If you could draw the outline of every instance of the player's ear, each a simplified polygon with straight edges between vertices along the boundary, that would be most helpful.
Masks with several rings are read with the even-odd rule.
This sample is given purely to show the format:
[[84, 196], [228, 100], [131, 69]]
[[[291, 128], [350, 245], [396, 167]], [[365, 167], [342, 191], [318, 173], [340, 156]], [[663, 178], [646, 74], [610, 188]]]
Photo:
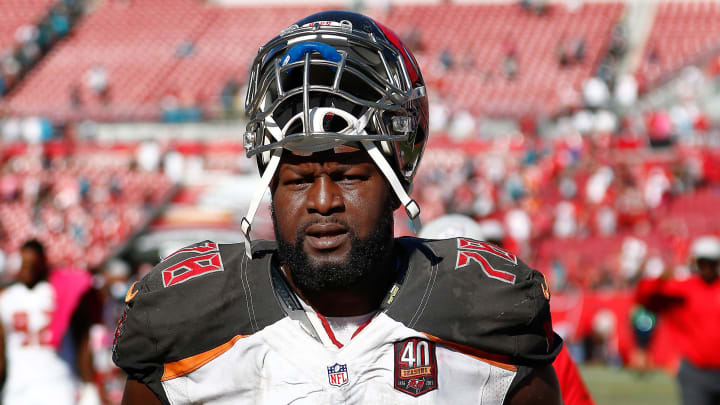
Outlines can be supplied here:
[[270, 182], [269, 187], [271, 194], [271, 198], [273, 197], [279, 183], [278, 175], [277, 170]]

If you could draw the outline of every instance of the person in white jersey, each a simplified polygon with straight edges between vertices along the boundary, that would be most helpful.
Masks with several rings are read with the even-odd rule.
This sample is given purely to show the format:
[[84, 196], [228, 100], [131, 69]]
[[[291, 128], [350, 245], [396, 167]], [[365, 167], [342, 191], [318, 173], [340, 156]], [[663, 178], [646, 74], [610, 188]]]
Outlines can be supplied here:
[[[33, 405], [100, 405], [100, 396], [92, 381], [92, 366], [87, 337], [90, 318], [82, 304], [88, 305], [91, 301], [77, 294], [75, 301], [80, 301], [79, 310], [63, 315], [64, 310], [58, 304], [59, 296], [66, 297], [68, 292], [59, 292], [49, 281], [49, 268], [42, 244], [36, 240], [29, 240], [21, 247], [22, 264], [16, 280], [0, 292], [0, 378], [4, 383], [2, 387], [2, 404]], [[73, 355], [70, 363], [60, 355], [61, 350]]]
[[[527, 267], [516, 255], [486, 243], [466, 238], [431, 240], [393, 236], [393, 211], [402, 206], [419, 229], [419, 206], [408, 194], [428, 136], [428, 108], [426, 88], [416, 60], [392, 31], [364, 15], [343, 11], [326, 11], [303, 18], [261, 47], [251, 69], [246, 105], [249, 121], [244, 139], [248, 155], [256, 157], [262, 178], [242, 225], [246, 241], [237, 244], [197, 243], [168, 256], [126, 294], [127, 307], [116, 332], [113, 359], [128, 375], [123, 405], [182, 404], [558, 404], [562, 401], [552, 363], [563, 342], [552, 330], [547, 287], [541, 274]], [[271, 191], [276, 242], [251, 240], [251, 227], [257, 206], [268, 186]]]

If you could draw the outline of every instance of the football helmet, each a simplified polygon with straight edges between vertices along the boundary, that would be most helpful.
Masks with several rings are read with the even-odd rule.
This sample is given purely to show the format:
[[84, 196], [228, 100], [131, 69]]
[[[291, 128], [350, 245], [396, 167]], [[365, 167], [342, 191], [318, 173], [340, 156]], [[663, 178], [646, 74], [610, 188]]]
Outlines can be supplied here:
[[466, 237], [481, 241], [485, 238], [480, 225], [471, 218], [467, 216], [459, 214], [448, 214], [435, 219], [424, 226], [418, 236], [427, 239], [444, 239], [460, 237]]
[[297, 153], [310, 153], [330, 149], [341, 144], [350, 144], [366, 150], [388, 181], [413, 223], [415, 231], [419, 232], [419, 206], [409, 196], [413, 179], [422, 156], [428, 133], [428, 102], [425, 84], [415, 58], [392, 31], [364, 15], [345, 11], [326, 11], [311, 15], [292, 25], [259, 49], [251, 67], [245, 109], [249, 119], [244, 136], [244, 144], [248, 157], [255, 157], [262, 177], [260, 187], [253, 196], [247, 216], [241, 221], [249, 256], [250, 227], [259, 203], [275, 172], [284, 149]]

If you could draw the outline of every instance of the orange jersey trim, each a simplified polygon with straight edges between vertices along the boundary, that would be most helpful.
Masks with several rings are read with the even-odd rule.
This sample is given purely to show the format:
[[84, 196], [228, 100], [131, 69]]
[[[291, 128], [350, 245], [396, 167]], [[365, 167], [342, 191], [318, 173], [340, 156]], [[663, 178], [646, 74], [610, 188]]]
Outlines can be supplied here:
[[138, 291], [138, 290], [135, 289], [135, 284], [136, 286], [137, 282], [136, 280], [130, 287], [127, 292], [125, 298], [125, 303], [127, 303], [131, 301], [137, 295]]
[[452, 342], [423, 332], [424, 335], [434, 342], [453, 349], [459, 352], [484, 362], [510, 371], [517, 371], [517, 367], [514, 365], [508, 362], [507, 356], [494, 354], [490, 353], [464, 345]]
[[160, 381], [167, 381], [191, 373], [229, 350], [238, 340], [247, 336], [248, 335], [237, 335], [227, 342], [221, 345], [202, 353], [195, 355], [173, 362], [165, 364], [163, 375]]

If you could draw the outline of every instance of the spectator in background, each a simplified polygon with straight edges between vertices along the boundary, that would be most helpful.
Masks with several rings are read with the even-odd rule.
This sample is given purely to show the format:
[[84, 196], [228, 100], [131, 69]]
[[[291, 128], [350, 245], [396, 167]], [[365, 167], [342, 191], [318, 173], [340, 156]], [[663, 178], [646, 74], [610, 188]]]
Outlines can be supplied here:
[[455, 141], [460, 141], [476, 134], [476, 121], [472, 114], [468, 111], [463, 109], [455, 113], [448, 129], [449, 134]]
[[61, 38], [67, 35], [69, 31], [70, 27], [70, 21], [68, 16], [67, 11], [61, 2], [56, 9], [51, 11], [50, 18], [50, 23], [53, 30], [57, 35], [57, 36]]
[[480, 230], [481, 235], [483, 236], [483, 240], [501, 247], [507, 247], [505, 241], [505, 232], [502, 223], [497, 220], [492, 219], [488, 219], [483, 221], [479, 222]]
[[442, 66], [445, 70], [450, 70], [453, 66], [453, 59], [452, 55], [448, 49], [443, 49], [443, 50], [440, 55], [440, 62]]
[[717, 405], [720, 401], [720, 352], [716, 349], [720, 338], [720, 277], [720, 239], [714, 236], [704, 236], [695, 240], [691, 248], [692, 265], [695, 271], [690, 277], [683, 279], [673, 278], [669, 268], [654, 271], [638, 284], [636, 294], [638, 303], [661, 316], [661, 322], [666, 322], [676, 328], [677, 345], [682, 355], [682, 359], [677, 378], [680, 386], [681, 397], [684, 405]]
[[650, 48], [650, 50], [647, 55], [647, 62], [652, 65], [658, 65], [661, 61], [661, 57], [659, 49], [658, 49], [657, 45], [653, 44]]
[[570, 65], [570, 55], [568, 52], [568, 48], [567, 39], [564, 34], [559, 39], [555, 48], [555, 54], [557, 58], [559, 67], [566, 67]]
[[521, 0], [520, 3], [521, 7], [530, 12], [540, 15], [544, 14], [548, 8], [548, 0]]
[[17, 174], [12, 171], [8, 170], [5, 174], [0, 177], [0, 201], [8, 202], [12, 202], [17, 200], [20, 195], [20, 180]]
[[14, 54], [10, 51], [6, 51], [0, 58], [0, 74], [4, 76], [5, 85], [9, 87], [13, 85], [19, 74], [22, 66]]
[[80, 85], [78, 83], [74, 83], [70, 88], [69, 97], [71, 105], [73, 109], [80, 109], [83, 105], [82, 93]]
[[92, 331], [92, 336], [94, 340], [93, 351], [94, 361], [99, 378], [103, 383], [103, 390], [110, 404], [119, 404], [122, 399], [122, 391], [124, 384], [124, 377], [118, 368], [112, 364], [112, 345], [117, 324], [123, 313], [125, 306], [125, 299], [131, 285], [130, 279], [131, 275], [131, 270], [128, 264], [120, 259], [112, 259], [103, 266], [100, 272], [95, 275], [94, 282], [99, 291], [102, 303], [102, 323], [95, 325]]
[[602, 308], [596, 312], [592, 319], [590, 335], [586, 337], [585, 341], [586, 361], [595, 362], [602, 364], [619, 364], [617, 334], [617, 318], [613, 311], [606, 308]]
[[[89, 274], [79, 271], [69, 274], [56, 271], [51, 274], [43, 246], [38, 240], [30, 240], [23, 244], [21, 251], [22, 263], [18, 275], [18, 282], [0, 292], [0, 381], [4, 382], [1, 401], [5, 404], [41, 405], [49, 404], [62, 405], [100, 405], [99, 392], [93, 382], [92, 359], [89, 346], [89, 328], [93, 321], [92, 309], [98, 309], [90, 291]], [[80, 401], [76, 402], [77, 395], [76, 382], [78, 376], [81, 382], [79, 393]]]
[[26, 24], [19, 27], [15, 32], [15, 39], [18, 44], [23, 44], [32, 41], [36, 41], [39, 35], [39, 32], [37, 26], [33, 24]]
[[192, 56], [195, 52], [195, 45], [193, 41], [189, 39], [184, 39], [177, 47], [175, 53], [175, 57], [182, 58]]
[[619, 260], [619, 270], [624, 279], [629, 280], [637, 279], [638, 275], [641, 271], [642, 266], [646, 262], [648, 250], [647, 245], [644, 241], [634, 237], [629, 236], [624, 238], [622, 243]]
[[238, 94], [240, 90], [240, 85], [235, 78], [230, 78], [232, 79], [227, 80], [223, 87], [221, 91], [220, 98], [224, 113], [228, 117], [233, 116], [236, 111], [236, 99]]
[[109, 93], [108, 76], [106, 68], [100, 64], [95, 64], [85, 72], [84, 78], [85, 84], [105, 105], [109, 102]]
[[571, 39], [564, 35], [559, 40], [556, 47], [556, 55], [558, 59], [558, 62], [561, 67], [568, 67], [576, 64], [580, 64], [584, 60], [586, 49], [586, 42], [583, 36], [578, 36]]
[[670, 116], [666, 111], [659, 110], [650, 114], [647, 124], [647, 128], [650, 145], [655, 148], [659, 148], [671, 146], [674, 142], [672, 121]]
[[623, 57], [627, 51], [627, 31], [625, 27], [622, 23], [618, 23], [613, 27], [611, 35], [611, 39], [608, 52], [610, 55], [616, 59], [619, 59]]
[[136, 154], [136, 160], [139, 168], [145, 171], [150, 172], [156, 171], [160, 163], [160, 157], [161, 149], [157, 142], [153, 140], [142, 142], [138, 148]]
[[594, 109], [606, 106], [610, 98], [609, 90], [607, 84], [601, 78], [595, 77], [591, 77], [584, 82], [582, 90], [586, 106]]
[[517, 49], [513, 40], [508, 38], [504, 46], [504, 56], [502, 69], [504, 75], [507, 80], [512, 80], [518, 75], [518, 70]]
[[633, 75], [625, 74], [627, 75], [620, 76], [616, 82], [614, 92], [615, 101], [616, 101], [618, 105], [624, 108], [629, 108], [636, 103], [638, 96], [638, 84], [636, 79]]
[[584, 60], [586, 49], [586, 42], [584, 36], [578, 36], [575, 40], [573, 44], [573, 50], [574, 58], [576, 63], [580, 63]]
[[25, 70], [30, 66], [31, 66], [38, 60], [41, 55], [41, 49], [38, 44], [34, 41], [28, 41], [21, 45], [19, 52], [17, 54], [19, 57], [19, 61]]

